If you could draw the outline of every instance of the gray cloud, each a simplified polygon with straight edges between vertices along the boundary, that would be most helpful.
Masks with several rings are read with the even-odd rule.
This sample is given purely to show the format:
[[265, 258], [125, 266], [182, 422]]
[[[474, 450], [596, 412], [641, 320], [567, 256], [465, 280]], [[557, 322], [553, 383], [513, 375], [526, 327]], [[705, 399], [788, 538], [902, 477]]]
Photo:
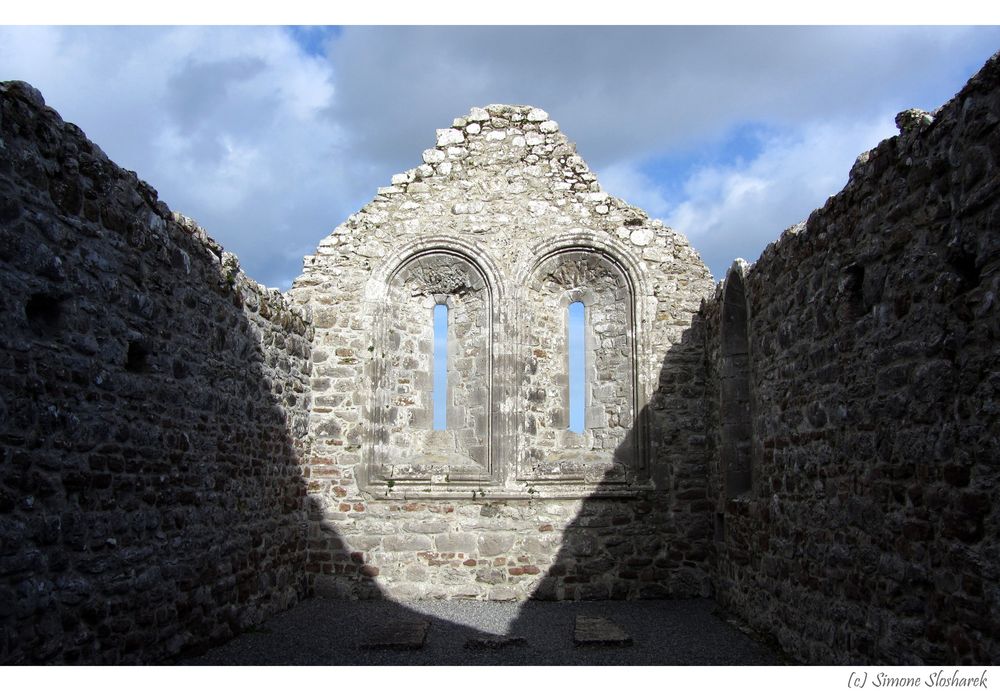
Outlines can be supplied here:
[[[78, 124], [117, 161], [151, 182], [171, 207], [195, 217], [228, 248], [236, 252], [251, 275], [268, 284], [286, 285], [301, 269], [301, 256], [397, 172], [419, 164], [421, 151], [434, 143], [434, 131], [474, 106], [495, 102], [532, 103], [548, 110], [599, 174], [606, 170], [608, 189], [681, 226], [714, 269], [739, 253], [753, 259], [766, 242], [841, 186], [854, 155], [877, 142], [863, 139], [891, 128], [892, 113], [909, 106], [933, 107], [951, 96], [997, 46], [1000, 30], [941, 28], [862, 29], [812, 28], [556, 27], [346, 28], [327, 37], [328, 54], [317, 53], [324, 34], [264, 27], [206, 28], [7, 28], [0, 28], [0, 77], [30, 80], [67, 119]], [[663, 181], [642, 173], [646, 162], [719, 144], [735, 127], [757, 122], [781, 132], [752, 161], [715, 163], [682, 173], [681, 199], [666, 194]], [[733, 194], [734, 185], [745, 178], [757, 181], [754, 194]], [[811, 147], [809, 137], [821, 135], [823, 141]]]
[[[208, 61], [188, 59], [166, 78], [166, 106], [172, 120], [188, 135], [211, 130], [213, 121], [225, 120], [231, 123], [236, 115], [251, 116], [242, 118], [241, 129], [260, 129], [264, 115], [276, 106], [272, 103], [262, 103], [263, 108], [248, 108], [239, 113], [232, 112], [233, 98], [232, 90], [260, 75], [266, 68], [266, 63], [258, 57], [241, 56], [234, 58]], [[259, 99], [274, 98], [272, 93], [254, 95]]]
[[777, 239], [783, 229], [806, 218], [813, 209], [821, 205], [829, 195], [843, 187], [857, 153], [894, 132], [891, 120], [877, 118], [871, 122], [846, 122], [841, 120], [795, 128], [784, 134], [771, 137], [758, 156], [750, 160], [700, 167], [693, 171], [684, 184], [683, 201], [669, 210], [667, 217], [669, 224], [685, 232], [717, 279], [721, 279], [735, 257], [742, 257], [753, 263], [767, 243]]
[[[494, 102], [530, 103], [547, 109], [595, 169], [610, 192], [641, 205], [687, 234], [718, 279], [737, 255], [754, 261], [764, 246], [842, 187], [855, 155], [894, 133], [893, 114], [910, 106], [933, 108], [949, 98], [997, 47], [1000, 31], [991, 29], [934, 28], [549, 27], [477, 28], [349, 28], [331, 45], [330, 56], [338, 72], [334, 116], [352, 133], [357, 156], [371, 159], [375, 168], [404, 169], [417, 163], [420, 150], [433, 143], [433, 131], [474, 106]], [[733, 129], [749, 122], [780, 131], [754, 159], [700, 167], [685, 174], [682, 200], [671, 200], [664, 183], [642, 172], [645, 162], [718, 145]]]
[[715, 137], [736, 122], [751, 120], [782, 124], [812, 118], [852, 114], [870, 117], [876, 109], [934, 104], [909, 103], [928, 84], [955, 83], [968, 76], [962, 57], [976, 69], [995, 48], [1000, 32], [989, 30], [888, 28], [594, 27], [388, 28], [347, 28], [331, 46], [330, 56], [337, 71], [336, 117], [359, 135], [357, 141], [373, 159], [400, 164], [403, 153], [428, 140], [432, 131], [473, 106], [494, 102], [530, 103], [545, 108], [579, 144], [581, 152], [593, 165], [602, 166], [621, 158], [643, 156], [695, 140]]

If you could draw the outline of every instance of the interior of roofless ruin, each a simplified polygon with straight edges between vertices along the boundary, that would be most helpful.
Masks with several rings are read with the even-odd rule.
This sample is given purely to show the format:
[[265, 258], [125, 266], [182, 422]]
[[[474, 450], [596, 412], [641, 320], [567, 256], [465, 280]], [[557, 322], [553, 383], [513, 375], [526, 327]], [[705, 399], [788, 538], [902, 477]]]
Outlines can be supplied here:
[[535, 106], [479, 106], [437, 131], [435, 144], [320, 243], [287, 294], [259, 285], [196, 222], [170, 210], [136, 174], [119, 168], [25, 82], [0, 83], [0, 632], [0, 663], [129, 663], [173, 660], [230, 639], [311, 597], [392, 600], [560, 601], [707, 598], [801, 663], [979, 664], [1000, 657], [1000, 550], [997, 539], [998, 388], [1000, 60], [995, 56], [954, 98], [935, 112], [906, 111], [897, 118], [900, 133], [858, 157], [845, 188], [751, 262], [737, 261], [718, 284], [684, 236], [607, 192], [552, 116]]

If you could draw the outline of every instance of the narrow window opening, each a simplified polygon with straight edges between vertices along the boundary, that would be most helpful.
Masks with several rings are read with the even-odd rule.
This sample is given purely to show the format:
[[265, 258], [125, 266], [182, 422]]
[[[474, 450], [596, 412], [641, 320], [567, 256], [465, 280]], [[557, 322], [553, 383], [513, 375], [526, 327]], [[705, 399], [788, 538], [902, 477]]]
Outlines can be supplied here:
[[579, 301], [573, 301], [568, 308], [568, 325], [569, 403], [569, 430], [576, 433], [583, 433], [585, 426], [585, 388], [586, 384], [585, 365], [585, 313], [584, 304]]
[[445, 430], [447, 426], [447, 369], [448, 307], [444, 304], [436, 304], [433, 310], [433, 326], [434, 336], [433, 359], [433, 390], [432, 394], [433, 408], [433, 430]]
[[747, 306], [745, 289], [741, 276], [734, 270], [727, 276], [722, 313], [721, 336], [722, 369], [721, 374], [721, 440], [720, 457], [725, 479], [726, 494], [728, 498], [734, 498], [749, 492], [752, 487], [752, 457], [753, 453], [751, 404], [750, 359]]
[[35, 333], [45, 336], [52, 336], [58, 331], [62, 314], [61, 300], [53, 296], [41, 293], [31, 295], [25, 307], [25, 313], [29, 326]]
[[862, 318], [866, 313], [863, 291], [864, 275], [864, 267], [856, 264], [846, 268], [840, 283], [840, 291], [846, 295], [848, 306], [847, 313], [849, 318], [856, 320]]
[[127, 347], [125, 369], [130, 372], [139, 373], [147, 371], [148, 365], [149, 348], [144, 343], [137, 341], [129, 341]]

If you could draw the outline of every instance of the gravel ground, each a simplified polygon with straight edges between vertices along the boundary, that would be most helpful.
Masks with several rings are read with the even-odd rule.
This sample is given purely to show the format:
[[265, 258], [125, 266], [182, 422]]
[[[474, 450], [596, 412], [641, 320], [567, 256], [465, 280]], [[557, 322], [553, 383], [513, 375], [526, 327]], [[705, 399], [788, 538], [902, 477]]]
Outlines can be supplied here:
[[[272, 619], [254, 631], [243, 634], [201, 656], [182, 660], [179, 664], [208, 665], [765, 665], [784, 664], [780, 654], [750, 637], [714, 614], [715, 602], [708, 600], [617, 602], [545, 602], [507, 603], [472, 601], [432, 601], [401, 604], [385, 601], [348, 601], [313, 598]], [[622, 627], [635, 641], [631, 647], [607, 648], [580, 648], [573, 645], [574, 622], [578, 614], [607, 618]], [[377, 630], [394, 622], [428, 620], [430, 624], [423, 649], [410, 651], [372, 650], [360, 648]], [[489, 650], [466, 650], [466, 640], [486, 634], [502, 634], [525, 637], [527, 645]]]

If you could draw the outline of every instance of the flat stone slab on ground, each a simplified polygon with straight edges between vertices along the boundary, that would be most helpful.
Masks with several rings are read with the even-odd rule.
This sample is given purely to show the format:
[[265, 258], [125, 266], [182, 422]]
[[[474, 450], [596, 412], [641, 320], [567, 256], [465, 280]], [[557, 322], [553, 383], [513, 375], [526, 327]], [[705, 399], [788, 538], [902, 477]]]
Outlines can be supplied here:
[[521, 636], [510, 636], [486, 634], [482, 636], [469, 638], [466, 642], [464, 647], [468, 649], [481, 650], [494, 650], [508, 647], [523, 646], [527, 645], [526, 639]]
[[574, 634], [574, 644], [578, 646], [614, 646], [621, 647], [633, 645], [632, 638], [618, 625], [610, 620], [604, 618], [579, 615], [576, 618]]
[[[177, 659], [177, 664], [214, 665], [505, 665], [775, 665], [789, 662], [779, 652], [749, 637], [713, 613], [717, 606], [712, 599], [618, 601], [520, 602], [424, 600], [402, 604], [387, 600], [340, 600], [315, 597], [268, 619], [263, 625], [201, 655]], [[577, 615], [607, 618], [629, 633], [635, 642], [630, 646], [575, 646], [573, 632]], [[361, 649], [360, 644], [373, 638], [375, 632], [398, 622], [430, 621], [423, 647], [419, 650]], [[467, 649], [466, 641], [489, 636], [525, 637], [526, 644], [495, 648]]]
[[384, 626], [375, 630], [370, 638], [361, 644], [361, 649], [378, 650], [420, 650], [424, 645], [430, 622], [425, 620], [410, 622], [400, 622]]

